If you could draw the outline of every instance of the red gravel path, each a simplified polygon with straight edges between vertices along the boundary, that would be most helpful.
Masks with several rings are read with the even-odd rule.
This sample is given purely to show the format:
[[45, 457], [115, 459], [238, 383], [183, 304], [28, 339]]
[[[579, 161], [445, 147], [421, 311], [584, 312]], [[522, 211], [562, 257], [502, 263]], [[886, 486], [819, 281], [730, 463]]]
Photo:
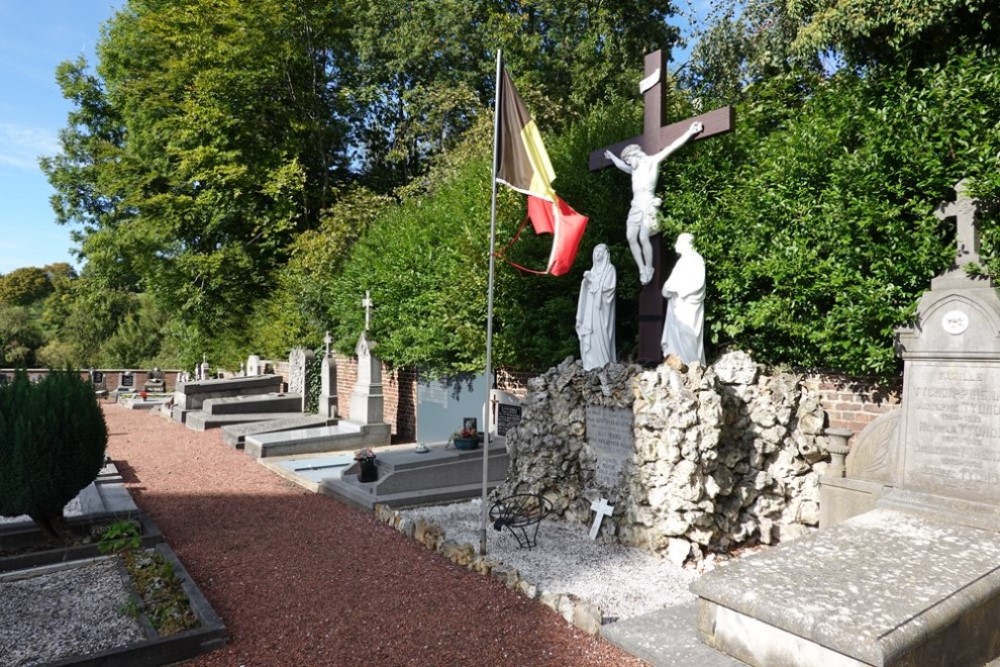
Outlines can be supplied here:
[[199, 433], [145, 412], [105, 403], [105, 414], [110, 433], [108, 453], [118, 466], [136, 503], [150, 515], [228, 628], [228, 645], [188, 664], [232, 667], [337, 666], [395, 667], [400, 666], [637, 666], [646, 664], [607, 643], [575, 630], [553, 611], [510, 590], [498, 582], [455, 565], [361, 511], [329, 497], [307, 492], [274, 474], [242, 453], [224, 446], [218, 431]]

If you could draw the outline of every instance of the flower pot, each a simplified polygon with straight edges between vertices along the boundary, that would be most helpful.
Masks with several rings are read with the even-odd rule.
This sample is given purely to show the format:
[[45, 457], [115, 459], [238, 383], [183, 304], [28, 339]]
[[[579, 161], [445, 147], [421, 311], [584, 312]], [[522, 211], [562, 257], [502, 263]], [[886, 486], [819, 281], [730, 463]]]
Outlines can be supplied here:
[[472, 450], [478, 448], [478, 438], [454, 438], [453, 443], [456, 449], [463, 450]]
[[358, 460], [359, 468], [359, 474], [358, 478], [359, 482], [372, 482], [377, 481], [378, 477], [377, 467], [374, 458], [364, 458]]

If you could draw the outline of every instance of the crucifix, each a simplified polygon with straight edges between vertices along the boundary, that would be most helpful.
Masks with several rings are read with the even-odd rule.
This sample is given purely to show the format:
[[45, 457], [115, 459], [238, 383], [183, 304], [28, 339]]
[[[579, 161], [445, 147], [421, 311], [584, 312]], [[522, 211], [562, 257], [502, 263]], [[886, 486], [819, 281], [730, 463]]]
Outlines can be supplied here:
[[325, 347], [325, 357], [328, 358], [330, 357], [330, 347], [332, 343], [332, 338], [328, 330], [327, 330], [323, 339]]
[[589, 535], [590, 540], [595, 540], [597, 536], [604, 518], [612, 516], [613, 510], [613, 506], [609, 505], [607, 499], [603, 498], [591, 502], [591, 510], [595, 512], [595, 517]]
[[[690, 140], [699, 140], [725, 133], [733, 129], [735, 120], [734, 109], [728, 105], [677, 123], [666, 124], [663, 81], [665, 68], [665, 54], [661, 49], [645, 56], [644, 77], [640, 84], [640, 91], [644, 97], [644, 125], [643, 134], [594, 151], [589, 155], [589, 169], [593, 171], [618, 164], [606, 155], [606, 152], [619, 157], [626, 146], [636, 143], [647, 156], [654, 156], [687, 135]], [[639, 337], [638, 358], [641, 363], [659, 363], [662, 359], [660, 344], [664, 316], [665, 302], [660, 292], [665, 279], [661, 267], [660, 234], [650, 237], [652, 275], [639, 275], [643, 285], [639, 298]], [[691, 130], [695, 122], [703, 126], [700, 131], [692, 135]], [[649, 202], [641, 202], [647, 209]]]
[[369, 330], [370, 324], [370, 311], [373, 305], [373, 303], [370, 297], [370, 292], [366, 290], [366, 294], [364, 298], [361, 302], [361, 304], [365, 309], [365, 331]]
[[978, 231], [975, 225], [975, 221], [978, 208], [978, 200], [972, 198], [967, 195], [968, 185], [968, 179], [963, 179], [954, 186], [956, 197], [955, 202], [943, 202], [935, 209], [935, 215], [942, 220], [956, 218], [956, 242], [957, 246], [955, 264], [960, 269], [969, 263], [980, 263], [979, 251], [980, 245]]

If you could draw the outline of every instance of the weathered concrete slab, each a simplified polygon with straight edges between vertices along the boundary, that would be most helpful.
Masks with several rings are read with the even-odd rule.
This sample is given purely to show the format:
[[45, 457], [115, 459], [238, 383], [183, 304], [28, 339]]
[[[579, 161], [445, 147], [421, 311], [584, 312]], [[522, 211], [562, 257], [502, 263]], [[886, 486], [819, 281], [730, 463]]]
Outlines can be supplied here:
[[182, 410], [200, 410], [204, 402], [209, 399], [277, 393], [281, 391], [283, 383], [281, 376], [273, 375], [263, 375], [261, 376], [219, 379], [188, 382], [178, 385], [174, 393], [174, 408]]
[[1000, 654], [1000, 546], [1000, 534], [964, 526], [958, 526], [892, 510], [875, 510], [806, 538], [742, 560], [705, 575], [691, 587], [699, 596], [698, 633], [704, 642], [750, 664], [774, 666], [845, 665], [981, 665]]
[[231, 447], [242, 448], [245, 436], [294, 430], [331, 425], [337, 421], [316, 415], [301, 415], [294, 417], [221, 426], [223, 442]]
[[604, 639], [656, 667], [744, 667], [745, 663], [709, 647], [699, 641], [695, 627], [696, 602], [688, 602], [625, 620], [606, 624], [599, 630]]
[[350, 450], [362, 447], [364, 441], [361, 426], [348, 422], [342, 421], [335, 425], [315, 427], [274, 433], [268, 433], [246, 436], [244, 440], [244, 449], [247, 454], [256, 458], [276, 456], [289, 456], [325, 452]]
[[213, 415], [240, 415], [260, 413], [294, 413], [301, 414], [302, 397], [296, 394], [280, 393], [268, 393], [270, 394], [247, 395], [219, 398], [211, 398], [204, 401], [201, 410], [206, 413]]
[[302, 413], [296, 412], [256, 413], [240, 414], [210, 414], [203, 411], [192, 411], [187, 414], [184, 423], [190, 430], [203, 431], [230, 425], [291, 419], [297, 417]]

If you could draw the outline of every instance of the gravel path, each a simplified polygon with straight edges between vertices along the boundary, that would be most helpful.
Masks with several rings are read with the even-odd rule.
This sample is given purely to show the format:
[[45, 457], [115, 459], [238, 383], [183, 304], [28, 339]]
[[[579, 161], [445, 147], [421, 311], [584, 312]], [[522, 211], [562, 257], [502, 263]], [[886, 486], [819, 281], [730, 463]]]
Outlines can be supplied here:
[[363, 512], [325, 496], [312, 494], [275, 475], [242, 453], [222, 445], [218, 431], [194, 432], [150, 413], [104, 404], [110, 434], [109, 450], [137, 504], [149, 513], [229, 630], [229, 645], [189, 664], [211, 667], [360, 666], [371, 667], [497, 665], [526, 666], [625, 666], [646, 664], [611, 645], [569, 627], [557, 613], [504, 587], [500, 582], [455, 565]]

